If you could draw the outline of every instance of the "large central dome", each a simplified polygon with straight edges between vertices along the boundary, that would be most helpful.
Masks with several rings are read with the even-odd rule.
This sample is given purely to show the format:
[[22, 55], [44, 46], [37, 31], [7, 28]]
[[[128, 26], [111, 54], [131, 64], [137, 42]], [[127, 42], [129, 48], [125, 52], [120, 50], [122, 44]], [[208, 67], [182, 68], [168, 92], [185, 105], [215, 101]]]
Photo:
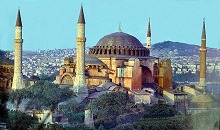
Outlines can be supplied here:
[[118, 32], [114, 33], [107, 35], [100, 39], [98, 43], [97, 42], [96, 46], [105, 46], [105, 47], [109, 46], [126, 47], [143, 47], [143, 46], [139, 40], [133, 36], [122, 32]]
[[117, 32], [105, 36], [99, 40], [95, 47], [90, 48], [89, 54], [92, 55], [102, 56], [111, 55], [119, 55], [136, 56], [149, 56], [149, 49], [143, 46], [139, 40], [133, 36], [122, 32]]

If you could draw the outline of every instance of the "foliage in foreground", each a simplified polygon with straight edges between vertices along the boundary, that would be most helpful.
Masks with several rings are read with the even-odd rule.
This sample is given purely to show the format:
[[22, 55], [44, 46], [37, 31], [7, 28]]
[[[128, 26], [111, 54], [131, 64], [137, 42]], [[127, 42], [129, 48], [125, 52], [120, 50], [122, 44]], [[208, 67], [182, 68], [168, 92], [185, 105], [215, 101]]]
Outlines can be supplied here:
[[37, 117], [33, 117], [26, 114], [22, 112], [18, 111], [11, 111], [10, 110], [9, 115], [6, 122], [7, 124], [7, 128], [11, 130], [27, 130], [29, 127], [38, 123], [38, 121]]
[[56, 85], [47, 81], [38, 81], [36, 84], [30, 87], [14, 91], [12, 91], [9, 98], [11, 102], [15, 102], [15, 100], [18, 104], [24, 99], [30, 99], [28, 106], [29, 109], [34, 109], [32, 108], [39, 109], [46, 108], [50, 109], [54, 109], [57, 104], [68, 99], [72, 96], [73, 96], [73, 92], [68, 88], [61, 89]]
[[62, 111], [67, 118], [68, 118], [69, 122], [74, 122], [83, 123], [84, 121], [84, 110], [85, 106], [82, 102], [82, 104], [77, 103], [74, 99], [72, 99], [66, 102], [68, 103], [65, 105], [60, 105], [60, 111]]
[[8, 100], [8, 94], [4, 92], [4, 91], [1, 87], [0, 90], [0, 122], [6, 122], [6, 120], [8, 117], [8, 111], [6, 107], [6, 103]]
[[[182, 130], [196, 130], [194, 129], [203, 130], [213, 129], [218, 126], [216, 125], [219, 121], [220, 113], [218, 110], [213, 110], [208, 112], [204, 112], [193, 115], [179, 115], [178, 113], [174, 115], [173, 113], [177, 113], [171, 109], [173, 108], [168, 108], [171, 106], [165, 105], [167, 106], [167, 110], [165, 106], [162, 107], [158, 110], [154, 108], [158, 108], [159, 105], [156, 105], [156, 107], [152, 107], [151, 110], [152, 108], [151, 112], [147, 112], [147, 114], [145, 114], [144, 118], [134, 124], [134, 128], [138, 130], [146, 129], [153, 130], [177, 130], [175, 129]], [[166, 114], [161, 114], [164, 113]]]
[[128, 105], [129, 101], [129, 99], [128, 94], [120, 92], [112, 92], [101, 95], [98, 99], [97, 99], [89, 105], [89, 107], [94, 113], [95, 114], [100, 118], [111, 116], [117, 116], [126, 112], [126, 106]]
[[134, 128], [138, 130], [148, 129], [151, 130], [185, 130], [186, 128], [185, 129], [184, 118], [181, 116], [174, 116], [174, 117], [158, 118], [146, 118], [141, 120], [134, 124]]
[[31, 126], [27, 129], [30, 130], [64, 130], [63, 127], [57, 124], [46, 124], [48, 125], [44, 124], [38, 124]]
[[161, 118], [168, 117], [172, 117], [176, 115], [180, 115], [179, 114], [175, 109], [175, 107], [170, 105], [164, 104], [156, 104], [152, 106], [148, 106], [146, 110], [146, 112], [144, 116], [144, 118]]

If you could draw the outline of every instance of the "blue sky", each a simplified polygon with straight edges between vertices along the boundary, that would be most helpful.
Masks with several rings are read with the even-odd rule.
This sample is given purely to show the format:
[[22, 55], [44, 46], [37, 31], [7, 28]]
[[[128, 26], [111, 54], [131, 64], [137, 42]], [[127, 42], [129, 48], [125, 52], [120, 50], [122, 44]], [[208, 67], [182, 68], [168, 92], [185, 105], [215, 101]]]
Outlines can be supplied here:
[[7, 50], [13, 50], [14, 46], [14, 30], [18, 7], [20, 8], [23, 25], [23, 40], [24, 38], [23, 49], [26, 50], [49, 49], [55, 49], [71, 48], [75, 47], [75, 43], [77, 28], [77, 22], [81, 3], [83, 3], [86, 23], [86, 36], [87, 40], [86, 45], [90, 47], [95, 45], [99, 40], [99, 39], [108, 34], [118, 31], [119, 22], [123, 32], [130, 34], [138, 38], [142, 43], [146, 42], [146, 35], [148, 19], [150, 16], [151, 20], [152, 38], [152, 44], [168, 40], [181, 42], [200, 45], [203, 17], [206, 17], [207, 46], [210, 47], [220, 48], [220, 0], [0, 0], [0, 49]]

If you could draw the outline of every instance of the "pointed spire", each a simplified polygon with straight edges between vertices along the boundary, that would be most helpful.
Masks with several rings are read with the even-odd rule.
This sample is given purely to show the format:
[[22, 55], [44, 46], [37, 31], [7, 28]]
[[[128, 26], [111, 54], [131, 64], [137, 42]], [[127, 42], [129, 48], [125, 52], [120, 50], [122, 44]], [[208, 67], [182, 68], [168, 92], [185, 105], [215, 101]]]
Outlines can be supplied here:
[[147, 37], [151, 37], [151, 33], [150, 22], [150, 18], [149, 16], [148, 28]]
[[17, 19], [16, 24], [16, 26], [22, 26], [21, 16], [20, 13], [20, 9], [18, 9]]
[[122, 32], [121, 27], [121, 23], [119, 23], [119, 28], [118, 32]]
[[85, 24], [84, 12], [83, 11], [83, 6], [81, 4], [81, 8], [78, 20], [78, 23], [82, 23]]
[[205, 18], [203, 18], [203, 26], [202, 35], [202, 39], [206, 39], [206, 33], [205, 22]]

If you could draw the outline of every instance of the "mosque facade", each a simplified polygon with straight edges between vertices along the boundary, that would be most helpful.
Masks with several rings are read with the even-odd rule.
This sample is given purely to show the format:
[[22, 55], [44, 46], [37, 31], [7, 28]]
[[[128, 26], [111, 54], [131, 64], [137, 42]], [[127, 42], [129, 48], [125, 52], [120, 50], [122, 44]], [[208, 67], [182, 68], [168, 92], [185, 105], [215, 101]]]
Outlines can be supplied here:
[[[100, 39], [96, 45], [90, 48], [89, 53], [85, 57], [84, 61], [79, 60], [78, 55], [64, 59], [64, 63], [59, 70], [59, 76], [57, 74], [55, 84], [70, 85], [74, 86], [76, 82], [75, 83], [78, 68], [77, 67], [77, 62], [84, 62], [85, 72], [85, 80], [86, 84], [89, 88], [93, 88], [107, 82], [112, 82], [129, 90], [141, 90], [146, 87], [150, 85], [155, 84], [163, 89], [172, 88], [172, 77], [171, 60], [161, 60], [156, 57], [150, 56], [151, 43], [150, 42], [151, 36], [150, 25], [150, 21], [149, 21], [147, 37], [147, 47], [144, 47], [142, 43], [135, 37], [129, 34], [122, 31], [120, 27], [118, 31], [105, 36]], [[85, 21], [84, 15], [81, 10], [78, 22], [79, 21]], [[82, 52], [82, 51], [77, 49], [77, 52]]]

